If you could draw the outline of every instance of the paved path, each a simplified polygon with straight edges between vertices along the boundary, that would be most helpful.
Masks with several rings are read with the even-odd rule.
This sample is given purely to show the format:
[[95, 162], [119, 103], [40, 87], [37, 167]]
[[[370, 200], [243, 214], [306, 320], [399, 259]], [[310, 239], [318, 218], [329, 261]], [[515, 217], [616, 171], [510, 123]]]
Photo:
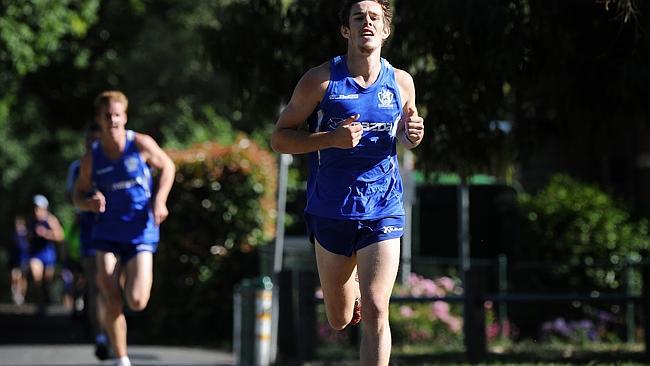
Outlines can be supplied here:
[[[85, 330], [81, 322], [72, 320], [68, 311], [59, 306], [49, 307], [44, 315], [37, 315], [35, 307], [29, 305], [18, 307], [7, 304], [0, 304], [0, 366], [93, 366], [112, 365], [110, 361], [100, 362], [94, 357], [94, 345], [87, 343]], [[133, 366], [232, 366], [236, 364], [232, 353], [213, 349], [182, 347], [129, 344], [129, 353]]]
[[[89, 344], [69, 345], [39, 345], [0, 345], [0, 365], [5, 366], [61, 366], [112, 365], [109, 361], [100, 362], [93, 356], [94, 346]], [[235, 365], [234, 357], [229, 353], [212, 350], [180, 347], [158, 346], [147, 346], [129, 345], [129, 353], [133, 366], [153, 365], [158, 366], [230, 366]]]

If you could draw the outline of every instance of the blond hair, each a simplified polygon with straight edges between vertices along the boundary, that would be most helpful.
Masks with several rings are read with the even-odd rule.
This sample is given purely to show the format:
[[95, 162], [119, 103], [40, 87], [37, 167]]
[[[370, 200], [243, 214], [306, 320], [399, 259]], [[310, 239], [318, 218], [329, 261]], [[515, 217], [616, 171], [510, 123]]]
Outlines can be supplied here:
[[101, 93], [96, 97], [94, 102], [95, 112], [97, 114], [103, 106], [108, 106], [112, 102], [117, 102], [122, 103], [124, 107], [124, 111], [127, 112], [128, 108], [128, 99], [124, 93], [120, 91], [114, 90], [108, 90]]

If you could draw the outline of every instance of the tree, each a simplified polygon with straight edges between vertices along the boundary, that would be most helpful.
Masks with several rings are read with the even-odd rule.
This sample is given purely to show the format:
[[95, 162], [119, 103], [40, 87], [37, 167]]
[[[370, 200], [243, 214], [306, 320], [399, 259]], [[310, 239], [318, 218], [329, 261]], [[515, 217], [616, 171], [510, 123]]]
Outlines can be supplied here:
[[37, 0], [16, 2], [1, 2], [0, 7], [0, 93], [0, 138], [3, 142], [0, 146], [0, 165], [4, 167], [0, 183], [3, 188], [0, 197], [4, 203], [0, 211], [0, 215], [6, 217], [11, 210], [20, 206], [19, 202], [29, 205], [30, 192], [25, 189], [17, 190], [11, 186], [23, 179], [35, 158], [34, 152], [38, 146], [49, 148], [49, 136], [43, 128], [43, 120], [39, 115], [38, 109], [42, 105], [29, 99], [25, 100], [21, 90], [27, 78], [31, 75], [59, 60], [69, 51], [79, 51], [79, 41], [87, 35], [88, 30], [97, 20], [97, 10], [99, 6], [99, 0], [68, 0], [53, 2]]

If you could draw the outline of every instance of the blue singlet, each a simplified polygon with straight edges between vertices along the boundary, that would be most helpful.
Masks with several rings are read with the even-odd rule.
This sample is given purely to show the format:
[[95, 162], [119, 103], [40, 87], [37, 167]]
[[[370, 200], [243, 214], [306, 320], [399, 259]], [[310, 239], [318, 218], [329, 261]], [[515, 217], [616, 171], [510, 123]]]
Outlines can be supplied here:
[[152, 188], [153, 184], [149, 167], [142, 159], [134, 140], [136, 134], [127, 129], [124, 153], [116, 160], [110, 160], [105, 156], [100, 143], [96, 142], [92, 148], [92, 175], [93, 181], [97, 188], [106, 198], [106, 211], [99, 214], [93, 229], [93, 241], [108, 241], [129, 244], [144, 244], [157, 243], [159, 239], [159, 229], [154, 223], [151, 202]]
[[331, 60], [329, 86], [320, 104], [308, 120], [310, 133], [334, 130], [345, 119], [356, 114], [360, 115], [358, 122], [363, 126], [363, 135], [358, 145], [352, 149], [329, 148], [311, 153], [309, 157], [310, 170], [307, 185], [307, 200], [306, 213], [321, 217], [335, 219], [368, 220], [389, 216], [397, 216], [404, 215], [402, 199], [402, 181], [399, 173], [396, 146], [396, 129], [402, 115], [402, 103], [393, 68], [385, 59], [381, 59], [381, 70], [377, 80], [367, 88], [362, 87], [352, 78], [348, 69], [345, 56], [338, 56]]

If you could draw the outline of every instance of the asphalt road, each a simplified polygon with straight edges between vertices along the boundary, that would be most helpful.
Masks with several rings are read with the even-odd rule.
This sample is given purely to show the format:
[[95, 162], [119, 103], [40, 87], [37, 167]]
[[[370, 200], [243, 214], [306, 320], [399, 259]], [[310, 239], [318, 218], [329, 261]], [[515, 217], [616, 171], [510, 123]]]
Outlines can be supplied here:
[[[88, 342], [86, 332], [81, 322], [72, 320], [69, 311], [60, 306], [50, 306], [44, 314], [37, 314], [34, 305], [15, 306], [10, 304], [0, 304], [0, 366], [48, 366], [113, 365], [110, 361], [99, 362], [94, 355], [94, 345]], [[235, 365], [235, 356], [228, 350], [222, 350], [199, 348], [147, 345], [128, 344], [128, 350], [133, 366], [231, 366]]]

